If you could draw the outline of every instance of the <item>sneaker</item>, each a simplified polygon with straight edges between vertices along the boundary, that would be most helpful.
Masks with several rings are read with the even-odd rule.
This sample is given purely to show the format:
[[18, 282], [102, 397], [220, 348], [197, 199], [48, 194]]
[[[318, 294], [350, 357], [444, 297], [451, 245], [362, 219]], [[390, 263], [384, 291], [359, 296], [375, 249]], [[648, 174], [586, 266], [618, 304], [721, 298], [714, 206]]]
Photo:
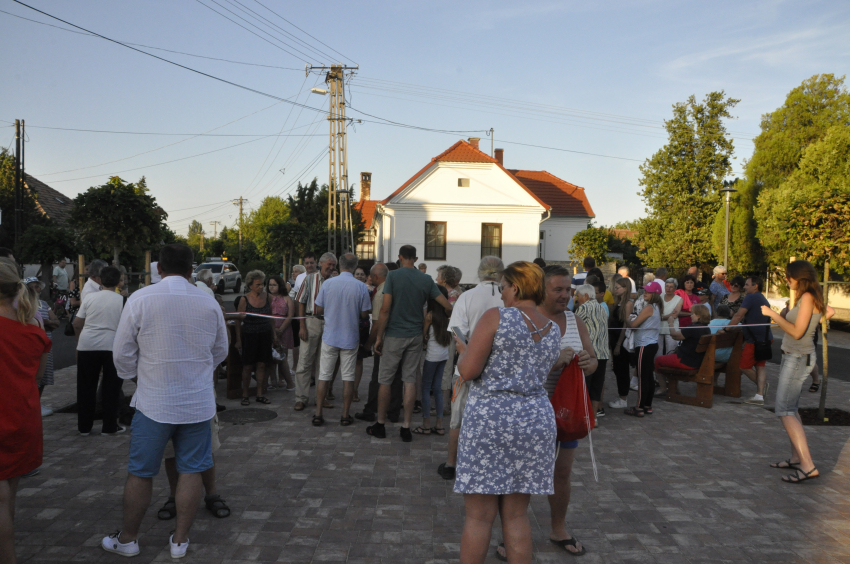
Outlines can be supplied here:
[[169, 538], [171, 558], [175, 559], [182, 558], [186, 556], [188, 548], [189, 542], [188, 538], [185, 543], [173, 543], [173, 533]]
[[605, 414], [604, 408], [599, 408], [596, 413], [596, 417], [598, 418], [603, 417], [607, 414]]
[[610, 408], [619, 409], [623, 409], [627, 407], [628, 405], [626, 400], [620, 399], [619, 398], [616, 400], [608, 403]]
[[763, 406], [764, 404], [764, 397], [757, 394], [755, 394], [752, 398], [745, 400], [744, 403], [754, 405]]
[[454, 480], [456, 475], [456, 471], [455, 467], [447, 466], [444, 462], [438, 466], [437, 473], [445, 480]]
[[412, 434], [410, 428], [401, 427], [400, 430], [400, 435], [401, 439], [405, 442], [412, 442]]
[[126, 427], [119, 426], [117, 430], [114, 432], [110, 433], [102, 432], [101, 435], [106, 436], [115, 436], [122, 433], [126, 432]]
[[90, 432], [79, 432], [79, 435], [85, 437], [90, 435]]
[[638, 391], [638, 381], [636, 377], [632, 377], [630, 381], [630, 389], [634, 391]]
[[41, 417], [45, 417], [53, 415], [53, 410], [47, 407], [42, 405], [41, 408]]
[[138, 540], [126, 543], [120, 542], [119, 538], [121, 531], [116, 532], [103, 538], [101, 545], [104, 550], [108, 552], [118, 554], [127, 557], [137, 556], [140, 552]]

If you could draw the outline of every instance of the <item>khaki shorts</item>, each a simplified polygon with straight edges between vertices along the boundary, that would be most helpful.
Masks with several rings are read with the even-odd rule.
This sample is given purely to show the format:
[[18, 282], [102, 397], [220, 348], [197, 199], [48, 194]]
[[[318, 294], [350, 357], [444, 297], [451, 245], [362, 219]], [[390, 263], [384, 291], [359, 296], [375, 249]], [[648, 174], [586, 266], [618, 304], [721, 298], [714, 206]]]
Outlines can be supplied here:
[[[221, 445], [219, 437], [219, 432], [220, 426], [217, 414], [210, 420], [211, 435], [212, 439], [212, 453], [215, 454]], [[163, 454], [163, 459], [175, 458], [175, 453], [172, 441], [170, 439], [165, 447]]]
[[320, 358], [320, 370], [319, 381], [332, 381], [337, 359], [340, 359], [340, 375], [343, 382], [354, 382], [358, 348], [350, 349], [344, 349], [332, 346], [322, 342]]
[[383, 342], [381, 359], [378, 378], [379, 383], [383, 385], [391, 385], [399, 366], [401, 366], [402, 374], [402, 382], [407, 383], [415, 383], [423, 350], [423, 337], [419, 335], [414, 337], [405, 338], [385, 337]]
[[470, 381], [463, 382], [458, 373], [456, 373], [453, 380], [452, 390], [457, 389], [457, 393], [453, 397], [451, 404], [451, 410], [450, 429], [461, 429], [463, 412], [465, 408], [470, 387], [472, 382]]

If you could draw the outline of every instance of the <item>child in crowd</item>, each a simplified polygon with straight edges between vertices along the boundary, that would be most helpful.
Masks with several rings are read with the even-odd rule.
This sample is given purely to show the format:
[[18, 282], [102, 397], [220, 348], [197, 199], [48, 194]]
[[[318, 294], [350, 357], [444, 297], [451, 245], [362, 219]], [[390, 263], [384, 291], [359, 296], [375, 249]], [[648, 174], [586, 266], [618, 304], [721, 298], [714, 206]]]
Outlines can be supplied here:
[[[709, 322], [709, 326], [711, 334], [715, 334], [719, 331], [721, 327], [728, 325], [731, 321], [732, 313], [730, 306], [725, 304], [721, 304], [717, 306], [717, 317]], [[724, 363], [728, 362], [732, 352], [733, 347], [728, 347], [715, 350], [715, 363]]]

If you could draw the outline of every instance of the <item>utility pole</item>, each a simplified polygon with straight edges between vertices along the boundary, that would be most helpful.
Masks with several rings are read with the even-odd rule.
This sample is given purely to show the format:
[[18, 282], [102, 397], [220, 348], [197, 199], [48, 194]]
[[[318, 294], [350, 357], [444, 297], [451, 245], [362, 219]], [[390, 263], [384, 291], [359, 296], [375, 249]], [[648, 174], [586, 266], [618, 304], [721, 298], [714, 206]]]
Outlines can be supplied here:
[[315, 70], [325, 73], [330, 95], [329, 106], [329, 156], [328, 211], [328, 250], [336, 254], [354, 251], [351, 200], [348, 196], [347, 140], [346, 133], [348, 121], [345, 111], [345, 74], [348, 70], [350, 76], [359, 69], [359, 66], [352, 67], [341, 65], [329, 66], [307, 66], [306, 73]]
[[217, 239], [217, 224], [220, 222], [216, 221], [211, 221], [209, 224], [214, 226], [214, 239]]
[[21, 122], [17, 118], [15, 121], [15, 176], [14, 180], [15, 186], [14, 211], [14, 220], [15, 224], [14, 233], [14, 239], [16, 250], [18, 245], [21, 233], [20, 227], [22, 206], [22, 186], [21, 163]]
[[234, 205], [239, 205], [239, 232], [238, 255], [238, 261], [241, 267], [242, 257], [242, 242], [243, 220], [243, 203], [249, 201], [241, 196], [238, 199], [233, 201]]

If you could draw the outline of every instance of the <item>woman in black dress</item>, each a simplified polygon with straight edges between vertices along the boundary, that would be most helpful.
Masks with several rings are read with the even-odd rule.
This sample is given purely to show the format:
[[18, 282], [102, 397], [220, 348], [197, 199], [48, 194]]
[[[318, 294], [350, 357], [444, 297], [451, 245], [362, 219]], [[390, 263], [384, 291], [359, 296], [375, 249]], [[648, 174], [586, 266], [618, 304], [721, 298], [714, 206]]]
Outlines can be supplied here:
[[[245, 406], [249, 405], [249, 388], [253, 371], [257, 382], [256, 402], [269, 405], [270, 400], [264, 396], [266, 369], [272, 362], [273, 332], [273, 319], [266, 317], [258, 317], [254, 315], [241, 315], [241, 323], [237, 323], [237, 338], [236, 347], [240, 352], [243, 364], [242, 381], [242, 398], [241, 405]], [[245, 281], [248, 292], [239, 303], [237, 311], [243, 314], [271, 315], [270, 297], [264, 288], [265, 275], [262, 271], [256, 270], [248, 273]]]

